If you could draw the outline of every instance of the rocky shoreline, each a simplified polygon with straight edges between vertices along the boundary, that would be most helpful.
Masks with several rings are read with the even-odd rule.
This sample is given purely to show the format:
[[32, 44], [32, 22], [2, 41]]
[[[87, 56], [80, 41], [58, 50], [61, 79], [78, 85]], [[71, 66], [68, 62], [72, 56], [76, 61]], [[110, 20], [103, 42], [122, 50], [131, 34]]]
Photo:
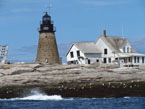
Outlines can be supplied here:
[[31, 90], [36, 89], [43, 93], [47, 94], [48, 95], [60, 95], [63, 97], [79, 97], [92, 98], [113, 97], [134, 96], [145, 96], [145, 68], [144, 66], [140, 67], [131, 67], [117, 68], [119, 67], [114, 68], [115, 65], [110, 66], [112, 65], [99, 66], [95, 64], [93, 65], [57, 65], [35, 64], [26, 64], [19, 63], [15, 64], [4, 64], [6, 65], [1, 64], [0, 67], [0, 98], [11, 98], [27, 96], [27, 94], [30, 94]]

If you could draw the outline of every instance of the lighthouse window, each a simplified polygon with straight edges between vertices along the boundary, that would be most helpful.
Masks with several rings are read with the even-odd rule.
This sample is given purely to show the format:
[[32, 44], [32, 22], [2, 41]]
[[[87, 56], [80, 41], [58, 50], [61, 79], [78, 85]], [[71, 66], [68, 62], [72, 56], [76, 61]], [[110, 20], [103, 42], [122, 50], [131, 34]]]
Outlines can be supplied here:
[[44, 18], [44, 21], [49, 20], [51, 19], [47, 17], [48, 18]]
[[49, 27], [45, 27], [42, 29], [46, 30], [49, 30]]

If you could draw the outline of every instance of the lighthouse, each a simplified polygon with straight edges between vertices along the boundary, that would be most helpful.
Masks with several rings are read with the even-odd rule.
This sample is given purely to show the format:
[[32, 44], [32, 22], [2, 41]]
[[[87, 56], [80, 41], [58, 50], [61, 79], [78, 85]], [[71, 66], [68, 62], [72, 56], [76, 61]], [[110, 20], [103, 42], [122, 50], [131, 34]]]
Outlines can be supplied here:
[[46, 63], [51, 65], [52, 64], [60, 64], [60, 60], [57, 46], [55, 35], [56, 30], [55, 29], [53, 25], [53, 21], [51, 20], [51, 16], [46, 12], [42, 18], [42, 23], [40, 24], [39, 35], [39, 39], [37, 52], [36, 63]]

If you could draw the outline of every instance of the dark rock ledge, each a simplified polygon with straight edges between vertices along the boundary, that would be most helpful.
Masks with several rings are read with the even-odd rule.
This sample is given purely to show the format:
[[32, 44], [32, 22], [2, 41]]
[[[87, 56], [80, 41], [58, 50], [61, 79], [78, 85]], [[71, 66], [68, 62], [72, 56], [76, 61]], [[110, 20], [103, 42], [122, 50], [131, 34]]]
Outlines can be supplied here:
[[23, 97], [31, 95], [31, 90], [37, 90], [42, 93], [44, 93], [48, 95], [60, 95], [65, 98], [67, 97], [92, 98], [98, 98], [119, 97], [123, 97], [127, 96], [134, 97], [145, 97], [145, 83], [144, 81], [140, 82], [136, 82], [126, 81], [128, 82], [118, 83], [113, 83], [95, 84], [76, 84], [76, 83], [69, 85], [71, 84], [64, 85], [62, 88], [63, 83], [59, 84], [60, 85], [46, 86], [26, 86], [22, 86], [24, 87], [18, 86], [12, 86], [14, 87], [9, 86], [1, 88], [0, 89], [0, 98], [10, 98]]

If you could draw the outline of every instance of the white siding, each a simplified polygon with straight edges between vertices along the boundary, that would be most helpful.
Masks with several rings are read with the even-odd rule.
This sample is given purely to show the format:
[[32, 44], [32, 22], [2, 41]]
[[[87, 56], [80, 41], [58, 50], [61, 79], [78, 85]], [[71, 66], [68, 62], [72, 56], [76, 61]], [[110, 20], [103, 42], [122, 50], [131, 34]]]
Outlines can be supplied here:
[[[83, 54], [75, 45], [73, 45], [71, 49], [67, 55], [67, 61], [73, 61], [78, 60], [77, 51], [79, 50], [80, 52], [80, 56], [84, 57], [85, 58], [84, 52]], [[85, 60], [81, 60], [83, 61], [79, 62], [79, 64], [85, 64]], [[74, 57], [72, 59], [70, 53], [71, 52], [73, 52]]]
[[[96, 46], [99, 48], [102, 53], [102, 61], [103, 63], [103, 58], [106, 58], [107, 59], [107, 63], [109, 63], [108, 61], [108, 57], [109, 59], [110, 57], [112, 62], [115, 58], [116, 56], [117, 55], [113, 53], [112, 54], [113, 50], [111, 50], [111, 48], [106, 45], [104, 41], [100, 38], [101, 39], [98, 39], [97, 43], [96, 41]], [[107, 54], [104, 54], [104, 49], [107, 49]]]
[[88, 54], [89, 53], [85, 54], [85, 57], [89, 59], [90, 59], [91, 63], [97, 62], [98, 59], [99, 61], [99, 63], [103, 61], [102, 60], [101, 54], [96, 53], [92, 54], [90, 53]]
[[[90, 63], [93, 63], [97, 61], [98, 59], [100, 63], [102, 58], [101, 55], [101, 53], [86, 53], [85, 55], [82, 51], [81, 52], [74, 44], [67, 55], [67, 62], [74, 61], [76, 61], [77, 59], [78, 64], [88, 64], [88, 60], [90, 60]], [[79, 50], [80, 52], [80, 56], [84, 58], [85, 59], [82, 59], [78, 60], [77, 51]], [[69, 53], [73, 52], [74, 57], [72, 58], [71, 59], [71, 54]]]

